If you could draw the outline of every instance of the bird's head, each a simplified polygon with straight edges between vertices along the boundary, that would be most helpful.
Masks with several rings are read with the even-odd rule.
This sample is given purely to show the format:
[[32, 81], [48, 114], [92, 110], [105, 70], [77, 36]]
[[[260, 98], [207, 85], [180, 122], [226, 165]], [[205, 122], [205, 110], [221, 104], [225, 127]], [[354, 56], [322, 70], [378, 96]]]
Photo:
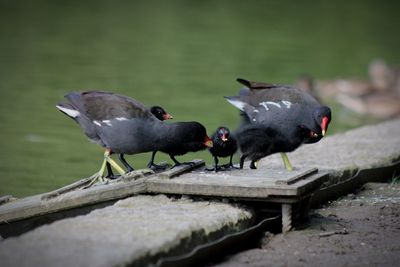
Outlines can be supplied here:
[[209, 148], [213, 147], [213, 143], [211, 139], [206, 135], [204, 139], [204, 143], [203, 143], [205, 147]]
[[328, 126], [331, 120], [331, 112], [330, 108], [326, 106], [322, 106], [315, 109], [313, 113], [313, 117], [315, 122], [318, 126], [316, 130], [316, 132], [319, 136], [319, 133], [322, 137], [325, 136], [326, 132], [327, 132]]
[[197, 122], [190, 122], [192, 123], [188, 123], [190, 132], [190, 142], [196, 144], [197, 144], [198, 148], [201, 149], [209, 148], [213, 147], [213, 142], [211, 138], [207, 135], [206, 128], [201, 124]]
[[150, 110], [153, 115], [158, 119], [162, 121], [170, 119], [172, 119], [174, 118], [161, 107], [159, 106], [152, 106]]
[[218, 138], [224, 142], [228, 141], [230, 134], [230, 132], [228, 128], [224, 127], [219, 127], [216, 132]]
[[304, 143], [314, 143], [319, 141], [322, 137], [322, 135], [320, 135], [304, 125], [299, 125], [298, 128], [298, 133], [300, 137], [304, 140]]

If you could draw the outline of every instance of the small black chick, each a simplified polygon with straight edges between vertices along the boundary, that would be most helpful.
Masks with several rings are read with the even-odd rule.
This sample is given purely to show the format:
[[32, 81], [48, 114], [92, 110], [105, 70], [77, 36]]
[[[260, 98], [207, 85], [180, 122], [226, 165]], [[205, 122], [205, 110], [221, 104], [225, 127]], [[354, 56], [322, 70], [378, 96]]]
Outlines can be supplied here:
[[[235, 138], [231, 135], [229, 129], [225, 127], [219, 127], [216, 131], [211, 138], [213, 143], [213, 147], [209, 148], [209, 152], [212, 154], [215, 163], [214, 168], [206, 169], [209, 171], [213, 171], [217, 172], [221, 167], [229, 168], [233, 168], [232, 158], [237, 150], [237, 142]], [[218, 157], [227, 157], [230, 156], [230, 160], [229, 163], [218, 167]]]
[[205, 127], [201, 124], [197, 122], [178, 122], [170, 125], [170, 131], [169, 129], [170, 138], [165, 140], [162, 147], [158, 151], [168, 154], [175, 164], [172, 168], [173, 168], [182, 164], [192, 164], [190, 163], [181, 163], [177, 160], [176, 160], [175, 156], [183, 155], [189, 152], [195, 152], [200, 151], [213, 146], [212, 140], [208, 137], [206, 131]]

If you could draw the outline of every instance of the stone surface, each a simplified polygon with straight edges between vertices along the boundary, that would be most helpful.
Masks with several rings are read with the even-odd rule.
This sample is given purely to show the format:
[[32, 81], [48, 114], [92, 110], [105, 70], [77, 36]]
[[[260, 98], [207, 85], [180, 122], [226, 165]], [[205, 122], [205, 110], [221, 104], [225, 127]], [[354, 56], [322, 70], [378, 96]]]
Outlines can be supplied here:
[[248, 225], [252, 219], [252, 213], [247, 210], [220, 202], [196, 201], [184, 198], [178, 199], [169, 198], [163, 195], [156, 196], [137, 196], [121, 200], [111, 206], [91, 212], [88, 215], [67, 219], [43, 226], [19, 237], [3, 240], [0, 244], [0, 252], [1, 266], [114, 266], [134, 263], [134, 266], [144, 266], [154, 261], [162, 254], [187, 247], [204, 240], [216, 238], [230, 231], [236, 231]]
[[[358, 128], [344, 133], [326, 137], [316, 144], [310, 144], [304, 145], [295, 151], [287, 154], [294, 168], [299, 167], [316, 167], [321, 171], [329, 171], [333, 173], [342, 172], [346, 170], [370, 168], [385, 166], [389, 165], [400, 158], [400, 119], [384, 122], [377, 125], [371, 125]], [[276, 154], [265, 158], [259, 162], [261, 168], [284, 168], [280, 154]]]

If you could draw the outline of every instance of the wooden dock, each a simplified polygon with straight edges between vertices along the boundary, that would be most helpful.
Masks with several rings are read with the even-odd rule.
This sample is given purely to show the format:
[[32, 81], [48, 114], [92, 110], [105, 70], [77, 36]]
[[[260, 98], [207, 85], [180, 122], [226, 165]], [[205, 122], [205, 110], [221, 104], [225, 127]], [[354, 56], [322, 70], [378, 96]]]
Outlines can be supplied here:
[[[307, 199], [319, 186], [326, 177], [328, 173], [319, 173], [316, 168], [296, 169], [290, 172], [283, 169], [243, 170], [232, 169], [228, 171], [212, 172], [204, 171], [204, 160], [194, 160], [192, 166], [184, 165], [159, 173], [155, 173], [150, 170], [142, 170], [136, 171], [107, 184], [96, 185], [89, 188], [82, 189], [91, 179], [86, 178], [54, 191], [47, 193], [8, 202], [0, 206], [0, 235], [8, 236], [13, 223], [17, 224], [23, 221], [25, 225], [39, 217], [43, 220], [43, 216], [50, 216], [71, 210], [77, 210], [85, 208], [101, 203], [110, 202], [137, 194], [153, 193], [187, 195], [222, 198], [231, 198], [239, 200], [253, 200], [278, 203], [282, 204], [283, 231], [289, 231], [291, 227], [292, 205]], [[8, 227], [7, 231], [1, 230]]]

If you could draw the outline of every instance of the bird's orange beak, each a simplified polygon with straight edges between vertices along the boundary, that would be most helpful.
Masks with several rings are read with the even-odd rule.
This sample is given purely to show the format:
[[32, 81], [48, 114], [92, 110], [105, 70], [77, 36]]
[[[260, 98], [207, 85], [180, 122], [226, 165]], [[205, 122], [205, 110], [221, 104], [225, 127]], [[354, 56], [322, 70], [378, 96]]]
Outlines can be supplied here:
[[321, 128], [322, 130], [322, 136], [325, 136], [327, 129], [329, 121], [328, 116], [327, 118], [326, 116], [322, 118]]
[[210, 148], [213, 147], [213, 143], [211, 139], [207, 136], [205, 138], [204, 144], [205, 146]]
[[172, 117], [169, 113], [167, 113], [163, 115], [163, 119], [166, 120], [173, 119], [173, 115]]

